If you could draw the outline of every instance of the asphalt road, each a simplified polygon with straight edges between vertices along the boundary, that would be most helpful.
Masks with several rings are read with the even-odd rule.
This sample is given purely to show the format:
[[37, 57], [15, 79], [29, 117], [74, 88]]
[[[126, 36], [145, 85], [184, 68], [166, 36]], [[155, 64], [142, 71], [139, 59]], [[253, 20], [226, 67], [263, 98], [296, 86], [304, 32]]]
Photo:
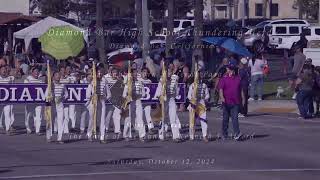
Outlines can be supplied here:
[[[129, 142], [121, 141], [116, 141], [105, 144], [94, 142], [90, 143], [84, 139], [78, 139], [78, 137], [64, 137], [70, 139], [67, 143], [62, 145], [54, 143], [47, 144], [44, 136], [26, 135], [23, 126], [23, 115], [18, 112], [16, 122], [17, 134], [12, 136], [0, 134], [0, 179], [82, 179], [109, 179], [116, 180], [121, 179], [168, 180], [211, 179], [216, 178], [225, 179], [265, 180], [288, 179], [292, 180], [311, 179], [320, 179], [320, 148], [319, 139], [320, 119], [306, 120], [298, 119], [292, 114], [262, 115], [256, 114], [240, 120], [242, 134], [251, 135], [251, 138], [241, 142], [230, 140], [225, 141], [216, 139], [221, 127], [221, 113], [217, 111], [209, 112], [209, 132], [212, 141], [206, 144], [199, 139], [193, 142], [188, 141], [177, 144], [169, 140], [164, 142], [154, 141], [143, 143], [137, 140]], [[187, 113], [180, 114], [180, 120], [187, 125]], [[187, 130], [182, 133], [187, 135]]]

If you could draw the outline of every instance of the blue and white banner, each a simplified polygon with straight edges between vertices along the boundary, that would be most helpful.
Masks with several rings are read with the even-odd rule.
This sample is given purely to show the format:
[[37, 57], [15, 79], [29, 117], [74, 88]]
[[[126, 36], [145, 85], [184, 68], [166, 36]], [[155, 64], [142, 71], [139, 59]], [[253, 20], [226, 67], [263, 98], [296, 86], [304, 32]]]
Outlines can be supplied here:
[[[45, 93], [47, 86], [46, 84], [0, 84], [0, 104], [45, 104]], [[86, 98], [86, 90], [89, 85], [81, 84], [68, 84], [66, 86], [68, 93], [68, 97], [64, 103], [67, 104], [84, 104], [88, 101]], [[155, 98], [155, 94], [158, 84], [156, 83], [151, 83], [149, 84], [145, 84], [145, 90], [146, 94], [143, 98], [141, 102], [150, 104], [155, 103], [159, 103], [159, 99]], [[186, 99], [186, 93], [185, 84], [180, 83], [179, 86], [180, 92], [176, 99], [176, 103], [184, 103]]]

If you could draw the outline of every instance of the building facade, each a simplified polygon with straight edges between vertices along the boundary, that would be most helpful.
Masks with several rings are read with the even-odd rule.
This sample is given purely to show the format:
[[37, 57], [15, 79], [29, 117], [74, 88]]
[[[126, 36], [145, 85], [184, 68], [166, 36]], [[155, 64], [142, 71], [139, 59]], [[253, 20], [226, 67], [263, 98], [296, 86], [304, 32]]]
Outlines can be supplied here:
[[[226, 19], [231, 17], [233, 19], [239, 19], [243, 17], [250, 18], [263, 18], [264, 16], [263, 11], [264, 13], [264, 0], [204, 0], [204, 9], [209, 13], [210, 19]], [[295, 3], [295, 0], [267, 0], [266, 6], [267, 4], [266, 18], [274, 19], [285, 18], [299, 18], [299, 10]]]

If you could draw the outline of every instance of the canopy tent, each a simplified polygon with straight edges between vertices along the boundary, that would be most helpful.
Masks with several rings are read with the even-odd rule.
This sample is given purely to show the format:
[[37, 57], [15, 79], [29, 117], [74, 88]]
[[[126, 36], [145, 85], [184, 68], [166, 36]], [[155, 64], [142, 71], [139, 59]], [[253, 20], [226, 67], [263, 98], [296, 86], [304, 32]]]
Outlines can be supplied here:
[[33, 38], [38, 38], [45, 33], [52, 27], [63, 26], [69, 26], [76, 30], [77, 30], [83, 33], [85, 41], [88, 42], [88, 33], [84, 30], [78, 27], [71, 24], [55, 18], [49, 16], [49, 17], [46, 18], [28, 27], [17, 32], [15, 32], [13, 36], [14, 40], [17, 38], [18, 39], [24, 39], [25, 44], [25, 48], [28, 49]]

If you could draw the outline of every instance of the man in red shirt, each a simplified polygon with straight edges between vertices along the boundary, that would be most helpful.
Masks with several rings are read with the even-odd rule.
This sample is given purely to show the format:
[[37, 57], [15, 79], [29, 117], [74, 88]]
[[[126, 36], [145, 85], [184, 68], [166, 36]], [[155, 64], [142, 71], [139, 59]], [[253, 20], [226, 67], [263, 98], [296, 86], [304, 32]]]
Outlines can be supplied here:
[[222, 126], [223, 136], [224, 138], [228, 138], [228, 131], [229, 119], [231, 116], [233, 127], [235, 140], [240, 140], [241, 136], [239, 126], [238, 117], [239, 109], [241, 101], [241, 89], [240, 91], [241, 80], [239, 76], [235, 74], [236, 68], [236, 66], [232, 65], [227, 66], [227, 71], [223, 78], [220, 80], [219, 85], [219, 92], [221, 100], [223, 104], [223, 121]]

